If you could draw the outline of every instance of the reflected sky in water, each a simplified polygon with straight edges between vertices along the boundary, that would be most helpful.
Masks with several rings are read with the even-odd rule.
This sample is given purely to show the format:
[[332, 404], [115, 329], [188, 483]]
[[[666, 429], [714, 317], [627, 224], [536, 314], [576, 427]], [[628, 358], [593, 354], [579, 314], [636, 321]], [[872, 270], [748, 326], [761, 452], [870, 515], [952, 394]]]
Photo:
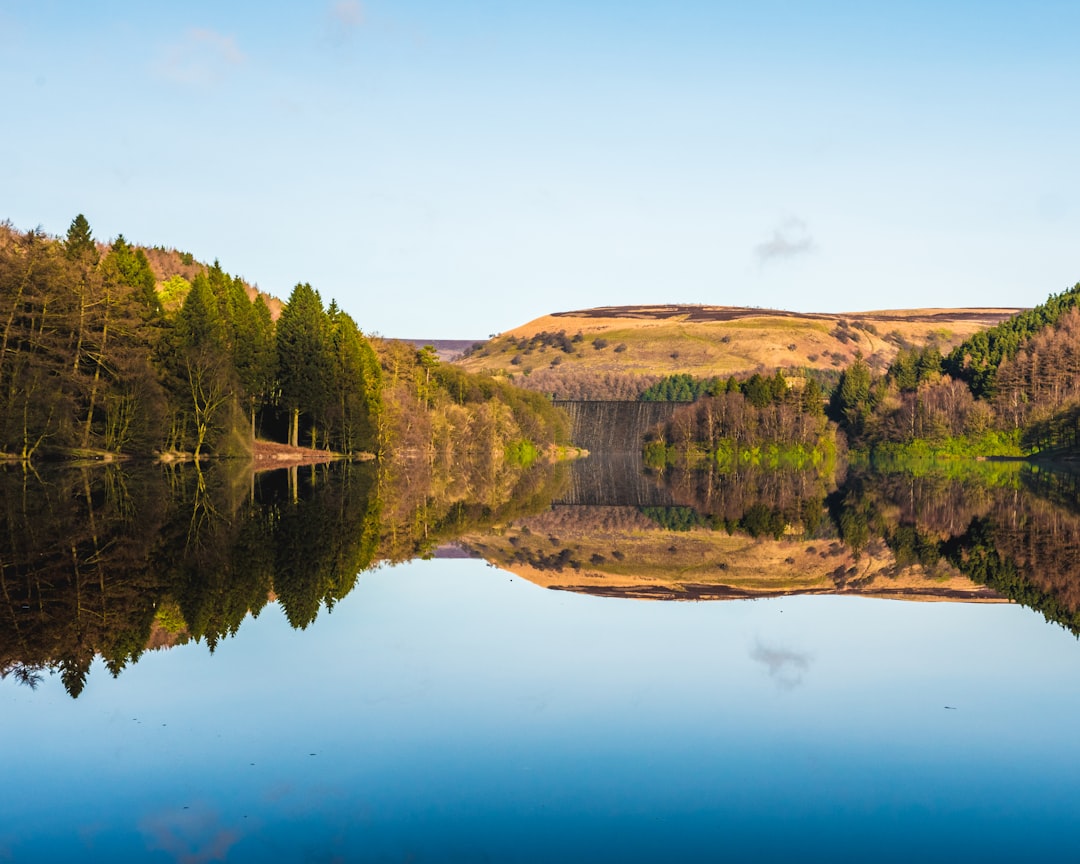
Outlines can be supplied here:
[[714, 603], [647, 603], [547, 591], [475, 560], [431, 560], [362, 574], [355, 590], [308, 629], [294, 632], [274, 605], [209, 654], [202, 645], [148, 653], [115, 680], [96, 663], [79, 700], [69, 698], [55, 675], [34, 691], [8, 680], [0, 683], [8, 787], [0, 830], [0, 860], [311, 861], [874, 860], [1014, 860], [1066, 853], [1080, 810], [1080, 646], [1072, 636], [1017, 605], [914, 603], [828, 596]]

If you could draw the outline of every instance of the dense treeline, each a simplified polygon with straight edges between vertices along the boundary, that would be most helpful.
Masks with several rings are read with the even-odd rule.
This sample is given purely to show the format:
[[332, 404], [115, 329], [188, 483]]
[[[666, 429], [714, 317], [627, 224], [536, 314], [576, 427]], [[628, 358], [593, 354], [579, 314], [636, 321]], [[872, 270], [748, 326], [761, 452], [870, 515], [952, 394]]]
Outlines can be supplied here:
[[379, 340], [375, 344], [381, 362], [385, 409], [379, 419], [380, 444], [400, 458], [417, 458], [426, 463], [454, 464], [473, 473], [483, 467], [492, 472], [507, 457], [526, 460], [553, 446], [567, 443], [566, 419], [543, 394], [518, 388], [489, 375], [469, 373], [454, 365], [441, 363], [433, 349], [423, 348], [417, 351], [407, 342]]
[[704, 456], [721, 467], [730, 467], [741, 462], [752, 462], [777, 467], [781, 462], [796, 465], [830, 463], [835, 456], [833, 433], [825, 416], [822, 390], [812, 378], [799, 390], [789, 388], [783, 376], [778, 373], [771, 377], [756, 375], [741, 383], [732, 378], [722, 385], [717, 385], [715, 394], [706, 395], [676, 410], [666, 424], [654, 431], [646, 445], [646, 460], [653, 465], [693, 462]]
[[[639, 397], [641, 401], [664, 402], [692, 402], [705, 396], [718, 396], [725, 393], [741, 393], [756, 407], [763, 407], [771, 403], [781, 402], [787, 397], [790, 388], [782, 371], [778, 369], [771, 377], [756, 373], [745, 379], [741, 379], [731, 376], [725, 379], [720, 377], [697, 378], [685, 373], [674, 374], [666, 376], [647, 388]], [[809, 376], [806, 380], [806, 398], [820, 402], [824, 398], [821, 386], [816, 379]]]
[[1080, 301], [1080, 283], [1061, 293], [1050, 296], [1046, 302], [1019, 314], [987, 330], [975, 334], [955, 348], [949, 355], [944, 365], [945, 372], [968, 383], [977, 398], [989, 398], [994, 395], [998, 368], [1003, 361], [1013, 359], [1027, 340], [1041, 330], [1054, 325], [1068, 312], [1075, 309]]
[[380, 401], [378, 362], [355, 322], [333, 303], [326, 310], [317, 292], [305, 284], [296, 286], [276, 325], [267, 304], [239, 278], [228, 275], [217, 263], [194, 271], [191, 281], [177, 273], [155, 275], [146, 252], [119, 237], [107, 247], [95, 242], [86, 219], [79, 215], [63, 239], [51, 239], [34, 230], [21, 234], [5, 223], [0, 230], [0, 453], [23, 459], [77, 452], [144, 453], [177, 451], [231, 455], [248, 451], [260, 423], [266, 432], [287, 426], [289, 440], [349, 452], [374, 448]]
[[1074, 449], [1080, 439], [1076, 423], [1080, 404], [1080, 309], [1076, 309], [1080, 285], [967, 340], [943, 359], [934, 347], [901, 350], [884, 376], [875, 377], [861, 357], [844, 371], [830, 401], [830, 413], [856, 446], [898, 445], [958, 455], [1017, 455], [1051, 449]]
[[875, 379], [864, 362], [858, 358], [844, 373], [830, 401], [830, 412], [855, 444], [908, 443], [918, 440], [939, 442], [962, 436], [978, 436], [1001, 428], [992, 405], [983, 400], [976, 400], [966, 384], [940, 372], [940, 367], [922, 359], [937, 352], [932, 349], [928, 351], [901, 352], [885, 376]]

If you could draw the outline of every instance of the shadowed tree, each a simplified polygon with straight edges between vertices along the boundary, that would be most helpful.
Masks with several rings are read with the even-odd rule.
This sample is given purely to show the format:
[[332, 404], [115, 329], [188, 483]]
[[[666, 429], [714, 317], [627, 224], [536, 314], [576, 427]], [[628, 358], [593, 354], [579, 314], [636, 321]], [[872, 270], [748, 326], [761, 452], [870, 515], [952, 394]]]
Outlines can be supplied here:
[[277, 364], [281, 406], [290, 413], [289, 430], [289, 444], [298, 447], [300, 418], [303, 413], [310, 418], [312, 447], [317, 443], [317, 424], [328, 399], [332, 366], [328, 335], [328, 321], [319, 294], [307, 283], [300, 283], [295, 286], [277, 324]]
[[209, 435], [216, 427], [219, 416], [231, 397], [234, 387], [233, 375], [226, 348], [226, 331], [217, 302], [206, 276], [199, 274], [192, 283], [192, 287], [177, 317], [175, 335], [178, 356], [177, 385], [184, 395], [182, 400], [194, 428], [194, 454], [197, 459]]

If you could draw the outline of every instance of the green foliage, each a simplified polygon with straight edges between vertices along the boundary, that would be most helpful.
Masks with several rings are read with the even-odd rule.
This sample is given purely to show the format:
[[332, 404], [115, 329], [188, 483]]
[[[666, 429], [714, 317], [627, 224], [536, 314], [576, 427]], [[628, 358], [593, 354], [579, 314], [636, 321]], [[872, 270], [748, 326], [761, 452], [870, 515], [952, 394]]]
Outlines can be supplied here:
[[692, 402], [709, 391], [716, 379], [696, 379], [687, 373], [679, 373], [666, 376], [643, 392], [639, 399], [646, 402]]
[[784, 534], [788, 523], [784, 515], [779, 509], [769, 507], [766, 503], [759, 502], [750, 506], [738, 521], [737, 527], [755, 538], [766, 536], [770, 536], [778, 541]]
[[505, 458], [508, 463], [523, 467], [527, 467], [533, 464], [539, 457], [539, 451], [534, 443], [525, 439], [521, 439], [507, 443], [504, 448]]
[[639, 507], [639, 511], [663, 529], [668, 531], [685, 532], [698, 528], [707, 528], [711, 526], [711, 520], [690, 507], [680, 506], [665, 507], [655, 506], [653, 507]]
[[889, 442], [876, 443], [869, 448], [874, 464], [884, 466], [893, 461], [916, 460], [966, 460], [991, 457], [1005, 457], [1020, 458], [1030, 451], [1023, 444], [1019, 430], [1004, 431], [988, 430], [980, 434], [952, 437], [941, 440], [914, 439], [905, 443]]
[[831, 473], [835, 466], [836, 457], [835, 444], [831, 436], [823, 436], [812, 444], [771, 441], [750, 446], [742, 445], [733, 439], [720, 439], [714, 449], [705, 454], [721, 474], [733, 473], [747, 466], [767, 469], [771, 471], [791, 469], [800, 471], [810, 469], [824, 473]]
[[833, 395], [830, 407], [832, 416], [856, 436], [860, 435], [864, 429], [873, 409], [871, 398], [871, 373], [867, 364], [859, 356], [843, 373]]
[[805, 414], [820, 415], [824, 412], [824, 393], [819, 383], [813, 378], [808, 378], [800, 395], [801, 409]]
[[80, 213], [73, 220], [67, 232], [65, 243], [65, 250], [68, 257], [74, 259], [87, 258], [91, 259], [93, 263], [97, 263], [98, 255], [89, 223], [85, 216]]
[[1020, 433], [1020, 448], [1026, 453], [1037, 453], [1043, 456], [1066, 455], [1075, 454], [1080, 448], [1080, 405], [1075, 404], [1054, 412], [1049, 416], [1036, 420]]
[[[277, 377], [281, 406], [293, 415], [288, 442], [296, 447], [299, 443], [299, 420], [301, 413], [313, 420], [323, 412], [331, 395], [330, 384], [332, 369], [327, 317], [319, 294], [307, 283], [299, 283], [294, 288], [277, 324]], [[317, 428], [312, 438], [317, 437]]]
[[762, 408], [774, 402], [782, 402], [789, 392], [785, 380], [779, 369], [772, 378], [767, 378], [755, 372], [740, 388], [752, 406]]
[[778, 369], [773, 376], [762, 376], [759, 372], [742, 382], [731, 376], [727, 380], [718, 377], [698, 378], [686, 373], [679, 373], [666, 376], [650, 386], [640, 396], [638, 400], [648, 402], [692, 402], [705, 396], [712, 396], [727, 392], [742, 392], [755, 408], [784, 401], [789, 394], [790, 390], [783, 374]]
[[937, 379], [942, 373], [942, 357], [936, 345], [928, 345], [922, 348], [901, 349], [890, 366], [887, 375], [888, 380], [894, 381], [901, 392], [915, 391], [920, 383]]
[[144, 250], [128, 244], [123, 235], [119, 235], [112, 245], [102, 264], [107, 279], [111, 279], [119, 284], [136, 290], [136, 296], [144, 307], [144, 314], [149, 317], [160, 317], [163, 310], [155, 289], [156, 280]]
[[175, 601], [167, 601], [160, 604], [155, 613], [155, 622], [169, 634], [177, 635], [183, 633], [187, 630], [187, 624], [179, 607]]
[[175, 332], [181, 349], [205, 349], [217, 351], [224, 351], [226, 347], [226, 331], [221, 311], [206, 274], [199, 274], [195, 279], [175, 321]]
[[158, 286], [157, 291], [159, 299], [164, 309], [169, 310], [176, 308], [183, 302], [191, 288], [191, 282], [178, 274], [170, 277]]
[[146, 251], [118, 237], [100, 261], [85, 217], [75, 217], [64, 241], [53, 241], [34, 231], [23, 235], [0, 225], [0, 452], [27, 459], [97, 450], [146, 454], [161, 449], [234, 456], [249, 452], [260, 418], [271, 420], [280, 395], [283, 407], [304, 413], [304, 427], [311, 440], [349, 452], [376, 446], [375, 423], [382, 404], [377, 357], [353, 320], [332, 306], [333, 315], [323, 310], [317, 292], [304, 284], [276, 329], [267, 304], [216, 262], [189, 282], [178, 274], [166, 279], [159, 293]]
[[504, 381], [488, 375], [470, 373], [454, 365], [440, 364], [433, 370], [433, 379], [440, 391], [436, 403], [448, 401], [464, 406], [473, 406], [493, 402], [501, 403], [509, 408], [514, 422], [524, 438], [540, 448], [569, 443], [565, 417], [544, 394], [515, 387]]
[[730, 393], [724, 385], [721, 395], [705, 397], [692, 404], [677, 408], [662, 429], [645, 446], [645, 459], [652, 468], [679, 461], [689, 464], [711, 463], [714, 469], [726, 473], [744, 466], [764, 467], [773, 470], [783, 468], [831, 470], [836, 458], [834, 431], [825, 418], [818, 398], [789, 397], [781, 375], [769, 378], [759, 376], [748, 388], [753, 397], [738, 390]]
[[678, 449], [673, 445], [666, 445], [664, 441], [658, 440], [646, 441], [644, 449], [644, 462], [647, 467], [654, 470], [662, 470], [667, 467], [676, 465], [678, 458]]

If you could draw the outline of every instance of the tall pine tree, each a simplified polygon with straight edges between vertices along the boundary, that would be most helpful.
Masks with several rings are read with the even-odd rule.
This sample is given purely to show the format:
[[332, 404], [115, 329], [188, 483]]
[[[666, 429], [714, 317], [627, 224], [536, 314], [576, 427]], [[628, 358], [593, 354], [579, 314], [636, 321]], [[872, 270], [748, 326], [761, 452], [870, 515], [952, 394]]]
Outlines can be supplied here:
[[328, 336], [328, 321], [319, 294], [307, 283], [300, 283], [295, 286], [277, 324], [278, 380], [282, 407], [289, 413], [289, 444], [298, 447], [300, 416], [305, 414], [309, 422], [312, 446], [317, 445], [319, 420], [329, 398], [329, 384], [332, 373], [332, 360]]

